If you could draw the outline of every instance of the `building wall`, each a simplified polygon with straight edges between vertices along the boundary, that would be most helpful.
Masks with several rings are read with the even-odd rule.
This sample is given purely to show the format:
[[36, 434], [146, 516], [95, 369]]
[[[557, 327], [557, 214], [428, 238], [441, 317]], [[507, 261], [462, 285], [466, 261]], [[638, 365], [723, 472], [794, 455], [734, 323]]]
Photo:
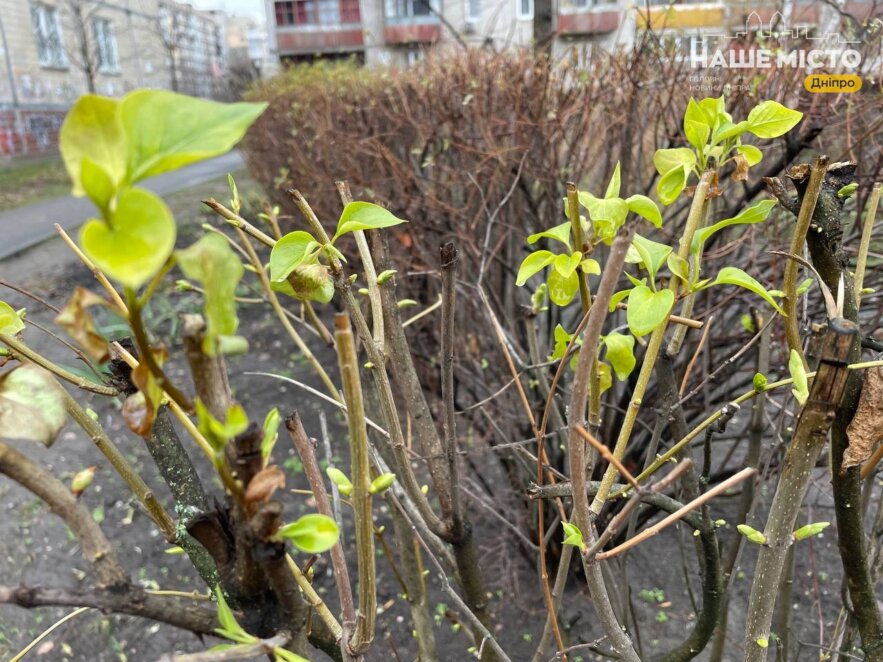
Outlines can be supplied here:
[[[161, 0], [0, 0], [0, 157], [55, 150], [57, 143], [57, 130], [66, 111], [78, 96], [89, 91], [89, 81], [85, 71], [87, 61], [97, 64], [97, 57], [93, 21], [97, 19], [107, 21], [116, 46], [117, 66], [112, 70], [97, 70], [93, 78], [94, 92], [109, 96], [120, 96], [131, 90], [142, 87], [172, 89], [170, 52], [160, 34], [158, 19]], [[223, 37], [213, 17], [183, 4], [165, 1], [166, 5], [185, 16], [192, 36], [178, 49], [177, 64], [180, 91], [201, 96], [213, 96], [216, 83], [223, 73]], [[37, 4], [57, 9], [65, 63], [55, 66], [42, 65], [32, 15], [32, 7]], [[82, 32], [69, 9], [77, 3], [84, 11], [87, 52], [85, 59], [81, 50]]]

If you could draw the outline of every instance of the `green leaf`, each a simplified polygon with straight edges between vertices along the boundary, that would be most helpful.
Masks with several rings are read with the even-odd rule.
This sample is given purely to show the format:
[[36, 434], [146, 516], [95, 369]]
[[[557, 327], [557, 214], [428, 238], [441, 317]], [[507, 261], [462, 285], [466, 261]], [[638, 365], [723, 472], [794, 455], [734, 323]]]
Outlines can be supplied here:
[[65, 392], [63, 388], [48, 371], [34, 364], [25, 363], [0, 375], [0, 438], [36, 441], [48, 447], [52, 445], [66, 421]]
[[300, 265], [311, 250], [317, 248], [319, 244], [310, 233], [303, 231], [297, 231], [286, 234], [278, 240], [271, 250], [269, 266], [271, 282], [283, 282], [295, 268]]
[[830, 525], [830, 522], [819, 522], [806, 525], [793, 532], [793, 536], [796, 541], [799, 541], [819, 534]]
[[571, 247], [572, 235], [572, 227], [569, 221], [544, 231], [530, 235], [527, 240], [530, 245], [534, 244], [542, 238], [548, 238], [563, 243], [569, 248]]
[[576, 546], [582, 552], [586, 551], [587, 547], [584, 541], [582, 533], [576, 525], [566, 522], [562, 522], [562, 526], [564, 530], [565, 536], [563, 542], [564, 544]]
[[176, 252], [177, 262], [186, 277], [200, 282], [204, 290], [204, 312], [207, 322], [207, 327], [202, 350], [210, 357], [218, 354], [217, 337], [222, 336], [232, 336], [237, 332], [239, 321], [236, 313], [235, 290], [244, 273], [244, 268], [239, 258], [230, 247], [226, 239], [216, 234], [207, 234], [186, 249]]
[[396, 475], [393, 473], [384, 473], [373, 480], [369, 487], [369, 492], [372, 494], [380, 494], [387, 490], [396, 481]]
[[767, 377], [761, 373], [756, 373], [753, 378], [752, 383], [754, 390], [760, 393], [766, 390], [768, 382]]
[[727, 284], [739, 286], [749, 290], [760, 296], [778, 312], [785, 317], [786, 314], [762, 285], [752, 277], [742, 270], [735, 267], [725, 267], [720, 271], [715, 279], [709, 286], [714, 285]]
[[754, 166], [761, 162], [763, 158], [763, 154], [761, 150], [755, 146], [745, 144], [747, 145], [736, 145], [735, 150], [745, 158], [749, 166]]
[[630, 211], [642, 217], [658, 228], [662, 228], [662, 216], [656, 204], [648, 197], [641, 195], [633, 195], [625, 200], [629, 210]]
[[689, 285], [689, 263], [685, 259], [674, 253], [672, 253], [667, 257], [666, 261], [670, 271], [681, 279], [685, 285]]
[[248, 634], [236, 620], [234, 615], [223, 595], [221, 588], [219, 586], [215, 588], [215, 593], [217, 601], [217, 609], [218, 621], [221, 627], [215, 630], [215, 632], [228, 639], [242, 643], [252, 643], [259, 640], [255, 637]]
[[263, 434], [260, 447], [261, 453], [265, 463], [267, 462], [278, 438], [278, 429], [281, 419], [279, 412], [277, 408], [273, 408], [268, 413], [262, 426]]
[[0, 301], [0, 333], [12, 336], [25, 329], [25, 325], [15, 310], [7, 303]]
[[555, 260], [556, 255], [550, 251], [544, 250], [540, 250], [528, 255], [523, 261], [519, 268], [516, 278], [516, 286], [523, 286], [527, 281], [531, 277], [545, 268]]
[[847, 198], [851, 196], [858, 188], [859, 184], [855, 182], [852, 182], [840, 188], [837, 192], [837, 196], [840, 198]]
[[619, 198], [606, 198], [602, 199], [594, 197], [591, 193], [580, 191], [579, 196], [580, 204], [586, 208], [593, 223], [604, 221], [610, 222], [613, 226], [613, 232], [620, 227], [625, 220], [629, 211], [627, 203], [623, 200]]
[[281, 282], [271, 281], [271, 289], [303, 301], [316, 301], [322, 303], [328, 303], [333, 297], [335, 289], [328, 267], [317, 262], [302, 264], [294, 268], [292, 272], [288, 274], [287, 278]]
[[761, 103], [751, 110], [747, 119], [749, 124], [748, 131], [760, 138], [770, 139], [784, 135], [800, 122], [803, 116], [801, 112], [787, 108], [775, 101], [769, 100]]
[[710, 126], [714, 129], [723, 122], [727, 121], [728, 115], [725, 111], [725, 98], [722, 96], [717, 98], [711, 97], [703, 98], [698, 102], [698, 106], [704, 111]]
[[83, 157], [80, 174], [81, 184], [86, 194], [102, 212], [106, 216], [110, 215], [111, 201], [116, 194], [117, 186], [105, 169], [88, 157]]
[[332, 242], [342, 235], [353, 231], [388, 228], [408, 222], [395, 216], [384, 208], [372, 203], [358, 201], [347, 204], [340, 217], [337, 230], [333, 238]]
[[163, 201], [151, 192], [133, 187], [127, 190], [119, 197], [117, 206], [108, 223], [94, 218], [85, 223], [80, 233], [80, 241], [85, 253], [93, 260], [100, 269], [113, 279], [135, 290], [145, 283], [160, 270], [174, 249], [176, 230], [174, 219]]
[[619, 197], [621, 185], [620, 163], [618, 160], [613, 173], [613, 174], [606, 190], [605, 197], [606, 199], [617, 198]]
[[653, 162], [659, 175], [664, 175], [674, 169], [680, 167], [686, 167], [689, 171], [697, 162], [697, 158], [695, 152], [691, 149], [685, 148], [659, 149], [654, 153]]
[[339, 538], [339, 528], [332, 518], [319, 514], [309, 514], [301, 517], [293, 523], [282, 526], [276, 534], [276, 538], [289, 540], [302, 551], [311, 554], [317, 554], [327, 551], [336, 544]]
[[601, 268], [599, 263], [595, 260], [590, 258], [586, 258], [580, 262], [580, 268], [583, 273], [590, 275], [601, 275]]
[[554, 329], [554, 350], [548, 359], [553, 361], [562, 358], [573, 336], [565, 330], [559, 322]]
[[579, 277], [575, 271], [568, 276], [562, 276], [560, 272], [556, 269], [551, 269], [547, 281], [549, 297], [552, 302], [559, 306], [566, 306], [574, 299], [579, 287]]
[[250, 126], [267, 107], [267, 103], [221, 103], [161, 90], [137, 90], [126, 95], [121, 104], [120, 115], [124, 132], [128, 141], [128, 158], [127, 181], [131, 183], [226, 153], [241, 140]]
[[755, 224], [766, 220], [772, 210], [777, 204], [776, 200], [768, 199], [759, 201], [759, 202], [745, 209], [736, 216], [731, 218], [725, 219], [707, 227], [697, 230], [694, 234], [691, 250], [695, 253], [700, 251], [709, 237], [721, 230], [732, 225], [745, 224]]
[[326, 470], [326, 474], [329, 478], [337, 487], [339, 492], [344, 496], [348, 496], [352, 493], [353, 485], [347, 476], [340, 470], [334, 467], [328, 467]]
[[769, 643], [767, 637], [760, 637], [755, 640], [755, 642], [759, 647], [764, 649], [768, 648]]
[[248, 425], [247, 415], [241, 405], [235, 404], [227, 410], [225, 422], [221, 422], [210, 413], [201, 400], [196, 399], [196, 409], [198, 420], [198, 428], [215, 451], [220, 453], [230, 440], [247, 429]]
[[611, 332], [602, 338], [605, 345], [605, 359], [610, 362], [617, 377], [621, 381], [625, 381], [634, 369], [636, 362], [634, 351], [635, 338], [630, 335], [626, 335], [615, 332]]
[[616, 308], [618, 304], [628, 297], [631, 293], [631, 288], [626, 290], [622, 290], [617, 292], [612, 295], [608, 308], [609, 312], [613, 312]]
[[[651, 282], [655, 281], [658, 270], [666, 263], [667, 259], [672, 252], [672, 248], [666, 245], [647, 239], [640, 235], [635, 234], [631, 247], [649, 273]], [[634, 258], [633, 255], [630, 260]]]
[[793, 380], [793, 384], [792, 393], [800, 405], [804, 405], [808, 399], [809, 393], [808, 380], [803, 362], [799, 353], [795, 349], [791, 349], [789, 357], [789, 372]]
[[677, 200], [686, 185], [688, 169], [687, 166], [676, 166], [664, 174], [660, 179], [657, 185], [657, 193], [661, 203], [666, 206], [670, 205]]
[[567, 278], [573, 274], [579, 266], [582, 260], [582, 253], [578, 251], [575, 251], [569, 255], [564, 254], [558, 255], [552, 263], [554, 270], [558, 272], [563, 278]]
[[282, 648], [277, 648], [273, 651], [276, 661], [287, 662], [309, 662], [308, 660], [292, 652]]
[[84, 196], [87, 189], [83, 186], [81, 172], [84, 158], [88, 158], [91, 162], [104, 170], [116, 187], [125, 177], [126, 167], [127, 142], [120, 117], [120, 101], [92, 94], [85, 94], [77, 100], [66, 116], [59, 134], [59, 146], [65, 166], [73, 182], [73, 196]]
[[742, 534], [749, 541], [756, 544], [764, 544], [766, 540], [765, 536], [759, 531], [745, 524], [741, 524], [737, 526], [738, 532]]
[[[610, 365], [603, 362], [599, 362], [598, 367], [599, 389], [599, 394], [602, 394], [611, 388], [613, 384]], [[575, 365], [571, 367], [575, 370]]]
[[674, 303], [674, 293], [668, 289], [655, 292], [643, 284], [632, 289], [628, 299], [627, 322], [632, 333], [639, 337], [651, 332], [666, 321]]
[[717, 143], [734, 138], [741, 135], [749, 129], [750, 125], [749, 121], [742, 121], [735, 124], [731, 122], [723, 123], [714, 134], [713, 139], [715, 143]]
[[688, 103], [684, 118], [683, 125], [684, 133], [689, 143], [694, 146], [697, 150], [701, 150], [706, 144], [711, 132], [711, 127], [708, 116], [692, 97]]

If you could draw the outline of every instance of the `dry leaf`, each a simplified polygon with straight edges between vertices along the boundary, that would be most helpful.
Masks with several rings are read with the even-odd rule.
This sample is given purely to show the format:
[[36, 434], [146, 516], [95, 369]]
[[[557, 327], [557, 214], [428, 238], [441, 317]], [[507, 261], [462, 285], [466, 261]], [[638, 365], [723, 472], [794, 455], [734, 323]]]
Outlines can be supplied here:
[[734, 160], [735, 168], [731, 176], [732, 180], [737, 181], [744, 181], [748, 179], [749, 164], [746, 158], [742, 154], [738, 154], [732, 159]]
[[105, 362], [109, 357], [109, 346], [107, 341], [97, 329], [92, 318], [87, 309], [95, 305], [107, 305], [107, 302], [98, 295], [82, 287], [78, 286], [64, 308], [55, 319], [56, 324], [63, 328], [82, 348], [90, 358], [98, 362]]
[[867, 371], [858, 407], [855, 416], [847, 428], [847, 433], [849, 445], [844, 455], [843, 469], [862, 464], [871, 456], [878, 441], [883, 440], [883, 369], [877, 367]]
[[276, 465], [272, 465], [265, 468], [256, 474], [249, 483], [245, 493], [245, 502], [250, 509], [253, 505], [268, 501], [276, 490], [285, 487], [285, 476], [282, 470]]

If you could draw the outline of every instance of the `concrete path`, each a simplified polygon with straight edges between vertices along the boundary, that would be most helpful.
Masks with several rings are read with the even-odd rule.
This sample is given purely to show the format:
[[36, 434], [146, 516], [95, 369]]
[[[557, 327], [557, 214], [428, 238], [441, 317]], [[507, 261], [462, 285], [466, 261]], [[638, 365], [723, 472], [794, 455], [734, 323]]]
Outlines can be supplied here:
[[[71, 196], [63, 196], [0, 212], [0, 261], [55, 235], [54, 224], [58, 223], [66, 230], [75, 229], [97, 213], [89, 198], [75, 198]], [[174, 172], [161, 175], [138, 184], [159, 195], [164, 196], [222, 176], [244, 167], [244, 163], [238, 150], [219, 157], [191, 165]]]

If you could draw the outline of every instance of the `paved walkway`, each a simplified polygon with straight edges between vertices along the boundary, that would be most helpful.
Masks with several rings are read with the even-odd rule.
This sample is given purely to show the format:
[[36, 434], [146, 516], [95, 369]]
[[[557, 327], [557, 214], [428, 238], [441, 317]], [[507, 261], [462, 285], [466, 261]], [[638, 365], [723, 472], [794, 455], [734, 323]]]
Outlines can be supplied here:
[[[75, 198], [71, 196], [63, 196], [0, 212], [0, 260], [20, 252], [50, 237], [55, 235], [54, 224], [58, 223], [67, 230], [75, 229], [97, 213], [89, 198]], [[138, 184], [160, 195], [164, 196], [219, 177], [245, 166], [239, 152], [234, 151], [220, 157], [191, 165], [174, 172], [164, 174]]]

